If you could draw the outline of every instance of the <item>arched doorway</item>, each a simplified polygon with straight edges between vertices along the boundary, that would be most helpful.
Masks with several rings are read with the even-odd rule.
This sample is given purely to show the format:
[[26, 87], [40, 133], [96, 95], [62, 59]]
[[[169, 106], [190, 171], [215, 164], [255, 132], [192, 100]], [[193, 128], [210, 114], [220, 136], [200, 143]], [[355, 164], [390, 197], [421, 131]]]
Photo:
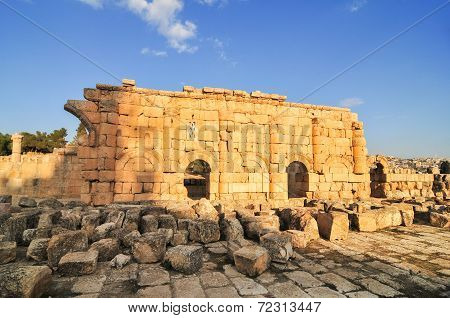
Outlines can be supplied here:
[[385, 168], [383, 164], [379, 162], [377, 162], [371, 167], [370, 171], [371, 189], [371, 197], [380, 198], [386, 198], [386, 189], [385, 191], [386, 179]]
[[308, 172], [306, 166], [302, 163], [298, 161], [294, 161], [287, 167], [288, 181], [288, 198], [302, 198], [307, 196], [306, 194], [309, 190], [309, 179]]
[[209, 199], [210, 193], [210, 176], [211, 170], [210, 166], [206, 161], [198, 159], [199, 160], [192, 161], [188, 166], [185, 171], [184, 185], [186, 188], [188, 193], [188, 197], [192, 199], [196, 199], [205, 198]]

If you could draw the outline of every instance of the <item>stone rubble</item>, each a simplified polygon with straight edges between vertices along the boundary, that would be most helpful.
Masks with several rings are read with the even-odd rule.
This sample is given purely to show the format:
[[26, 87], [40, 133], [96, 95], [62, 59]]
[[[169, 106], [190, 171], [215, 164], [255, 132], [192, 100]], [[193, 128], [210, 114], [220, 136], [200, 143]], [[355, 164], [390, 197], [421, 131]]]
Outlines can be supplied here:
[[[300, 297], [395, 297], [422, 293], [439, 296], [449, 285], [450, 261], [447, 246], [450, 238], [447, 232], [432, 232], [445, 230], [448, 225], [448, 203], [444, 201], [403, 202], [384, 200], [337, 204], [319, 200], [307, 200], [302, 207], [270, 209], [266, 206], [233, 207], [195, 202], [190, 203], [196, 217], [189, 219], [175, 217], [166, 207], [172, 205], [121, 204], [99, 207], [80, 206], [72, 201], [72, 210], [52, 199], [37, 208], [19, 207], [12, 212], [0, 214], [0, 279], [0, 293], [16, 297], [57, 296], [60, 289], [69, 290], [68, 295], [94, 295], [154, 297], [158, 295], [188, 297], [181, 284], [182, 280], [193, 276], [193, 295], [204, 296], [235, 297], [262, 296], [289, 297], [289, 292]], [[412, 281], [405, 287], [399, 279], [413, 272], [422, 276], [407, 278]], [[22, 282], [16, 291], [9, 285], [13, 278]], [[380, 244], [387, 252], [383, 255], [369, 244]], [[396, 231], [397, 239], [389, 238], [392, 229]], [[94, 276], [98, 278], [84, 282], [80, 279]], [[410, 235], [418, 231], [423, 238], [416, 238]], [[77, 281], [76, 287], [65, 285], [71, 281]], [[408, 289], [411, 284], [418, 286], [415, 291]], [[133, 289], [138, 286], [139, 291], [133, 295]], [[218, 214], [210, 210], [212, 206]]]

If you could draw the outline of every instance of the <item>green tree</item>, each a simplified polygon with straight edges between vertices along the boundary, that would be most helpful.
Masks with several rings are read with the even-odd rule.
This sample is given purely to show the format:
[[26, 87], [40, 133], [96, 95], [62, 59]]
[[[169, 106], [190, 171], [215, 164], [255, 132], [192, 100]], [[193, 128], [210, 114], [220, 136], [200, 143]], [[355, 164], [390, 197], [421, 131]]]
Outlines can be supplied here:
[[64, 147], [67, 143], [65, 139], [67, 136], [67, 131], [64, 127], [58, 130], [55, 130], [49, 134], [42, 132], [38, 131], [34, 134], [23, 132], [22, 134], [24, 137], [22, 143], [22, 153], [30, 152], [34, 152], [49, 153], [53, 152], [53, 148], [60, 148]]
[[11, 155], [12, 151], [12, 144], [11, 135], [7, 134], [4, 134], [0, 133], [0, 156], [4, 156]]
[[78, 126], [76, 134], [72, 142], [70, 143], [73, 145], [77, 145], [79, 139], [84, 137], [87, 136], [88, 133], [87, 130], [83, 124], [83, 123], [80, 122], [79, 126]]
[[443, 174], [450, 174], [450, 162], [447, 160], [443, 161], [442, 161], [440, 165], [440, 173]]

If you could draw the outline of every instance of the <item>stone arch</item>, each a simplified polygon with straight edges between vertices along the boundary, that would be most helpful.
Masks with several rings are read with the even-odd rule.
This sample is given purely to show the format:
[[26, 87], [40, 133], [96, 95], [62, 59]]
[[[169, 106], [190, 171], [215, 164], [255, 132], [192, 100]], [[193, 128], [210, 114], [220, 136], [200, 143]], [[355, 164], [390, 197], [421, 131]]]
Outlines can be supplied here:
[[186, 187], [188, 197], [192, 199], [198, 199], [203, 198], [210, 199], [210, 180], [211, 168], [208, 162], [201, 159], [196, 159], [189, 163], [185, 170], [184, 183], [185, 189]]
[[[244, 169], [244, 172], [265, 173], [269, 173], [269, 161], [265, 158], [264, 158], [259, 154], [254, 154], [256, 155], [249, 156], [247, 155], [243, 156], [243, 160], [242, 165]], [[256, 169], [251, 169], [251, 167], [255, 168]], [[251, 163], [255, 163], [252, 166]], [[250, 171], [250, 170], [254, 170], [255, 171]]]
[[353, 165], [351, 161], [345, 158], [339, 157], [331, 156], [326, 160], [323, 171], [326, 174], [333, 173], [333, 169], [344, 166], [347, 171], [347, 173], [352, 173], [353, 171]]
[[191, 152], [187, 152], [180, 158], [179, 163], [178, 172], [184, 173], [190, 163], [195, 160], [200, 160], [204, 161], [208, 164], [211, 169], [212, 173], [218, 172], [218, 166], [217, 164], [218, 160], [217, 156], [213, 153], [209, 153], [200, 151], [189, 151]]
[[295, 161], [302, 163], [310, 173], [311, 172], [313, 171], [313, 160], [310, 158], [304, 155], [300, 154], [291, 154], [289, 157], [289, 162], [291, 162], [291, 163]]
[[309, 192], [309, 177], [308, 170], [307, 166], [303, 163], [299, 161], [292, 161], [286, 169], [288, 176], [287, 181], [288, 179], [288, 198], [298, 198], [307, 197], [307, 192]]
[[81, 101], [69, 100], [64, 106], [64, 110], [65, 110], [80, 120], [80, 121], [87, 130], [88, 132], [88, 146], [94, 147], [98, 145], [98, 135], [95, 127], [88, 118], [83, 111], [82, 107], [84, 103], [91, 103], [93, 102]]
[[162, 158], [161, 154], [155, 151], [146, 151], [142, 157], [137, 154], [137, 150], [124, 150], [119, 156], [116, 162], [116, 171], [124, 171], [147, 172], [155, 172], [161, 170]]

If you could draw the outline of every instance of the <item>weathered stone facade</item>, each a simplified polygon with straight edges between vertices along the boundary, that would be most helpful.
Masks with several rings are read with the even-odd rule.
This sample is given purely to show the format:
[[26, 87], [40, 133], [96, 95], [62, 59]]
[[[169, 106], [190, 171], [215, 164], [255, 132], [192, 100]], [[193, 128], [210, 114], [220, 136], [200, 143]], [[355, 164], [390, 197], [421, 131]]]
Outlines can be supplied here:
[[0, 194], [9, 194], [19, 196], [23, 195], [38, 198], [50, 197], [63, 198], [79, 198], [81, 185], [81, 167], [78, 160], [76, 147], [71, 147], [55, 149], [53, 153], [46, 154], [38, 153], [33, 153], [21, 154], [21, 144], [22, 136], [18, 135], [13, 135], [13, 152], [11, 156], [4, 156], [0, 157]]
[[125, 81], [123, 87], [98, 84], [96, 89], [85, 89], [84, 94], [86, 101], [68, 101], [64, 108], [81, 120], [89, 131], [89, 137], [78, 149], [78, 155], [82, 164], [82, 179], [81, 197], [84, 202], [99, 205], [113, 202], [158, 199], [173, 199], [206, 197], [210, 199], [235, 200], [285, 201], [297, 197], [336, 199], [364, 198], [370, 196], [370, 179], [363, 125], [349, 109], [293, 103], [286, 102], [284, 96], [254, 92], [250, 94], [244, 91], [209, 88], [198, 89], [185, 86], [183, 92], [175, 92], [136, 88], [133, 82]]

